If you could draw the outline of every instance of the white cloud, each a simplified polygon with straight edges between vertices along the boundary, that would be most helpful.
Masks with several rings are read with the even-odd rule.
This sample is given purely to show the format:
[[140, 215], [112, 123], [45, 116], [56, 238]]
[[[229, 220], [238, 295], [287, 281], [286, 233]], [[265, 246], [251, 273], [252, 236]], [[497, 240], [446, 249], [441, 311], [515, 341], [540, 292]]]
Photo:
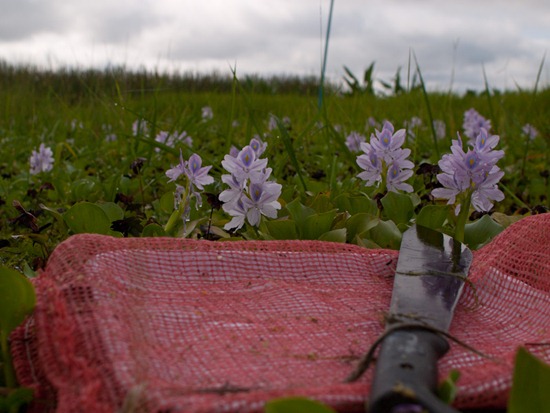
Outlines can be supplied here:
[[[150, 0], [137, 2], [132, 0], [71, 0], [0, 0], [0, 59], [50, 65], [102, 66], [110, 64], [149, 68], [229, 72], [229, 66], [237, 65], [237, 72], [268, 74], [318, 74], [320, 69], [324, 39], [330, 2], [326, 0], [273, 0], [268, 2], [239, 0]], [[433, 0], [335, 0], [327, 72], [331, 79], [342, 79], [344, 64], [360, 75], [371, 62], [376, 61], [376, 76], [389, 81], [400, 66], [405, 78], [411, 50], [415, 53], [426, 81], [431, 87], [448, 88], [454, 68], [456, 88], [483, 87], [482, 66], [495, 87], [514, 87], [514, 82], [531, 87], [543, 55], [550, 49], [550, 4], [545, 0], [466, 0], [459, 2], [444, 2]], [[550, 79], [550, 71], [546, 65], [542, 80]]]

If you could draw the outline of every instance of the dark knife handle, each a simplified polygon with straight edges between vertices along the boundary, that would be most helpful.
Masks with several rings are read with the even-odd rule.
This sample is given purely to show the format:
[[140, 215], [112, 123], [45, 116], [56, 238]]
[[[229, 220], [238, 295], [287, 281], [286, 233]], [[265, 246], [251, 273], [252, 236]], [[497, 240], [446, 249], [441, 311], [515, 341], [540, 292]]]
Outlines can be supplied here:
[[431, 413], [448, 413], [456, 411], [438, 398], [435, 394], [438, 383], [437, 361], [448, 351], [449, 345], [443, 337], [426, 329], [413, 327], [414, 328], [404, 328], [389, 332], [382, 342], [377, 361], [368, 406], [368, 413], [384, 413], [417, 412], [422, 411], [421, 406]]

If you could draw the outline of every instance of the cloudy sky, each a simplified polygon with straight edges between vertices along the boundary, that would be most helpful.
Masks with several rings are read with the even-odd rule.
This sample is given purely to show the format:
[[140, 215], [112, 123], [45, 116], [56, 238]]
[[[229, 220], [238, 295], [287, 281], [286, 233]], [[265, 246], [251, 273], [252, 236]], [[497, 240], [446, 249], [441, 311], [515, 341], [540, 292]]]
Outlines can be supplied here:
[[[51, 68], [69, 66], [102, 68], [108, 65], [123, 65], [128, 68], [144, 68], [162, 71], [230, 73], [230, 67], [236, 67], [237, 75], [254, 74], [319, 75], [330, 6], [329, 0], [0, 0], [0, 59], [12, 63], [33, 64]], [[406, 80], [409, 57], [413, 51], [429, 89], [447, 91], [452, 82], [453, 90], [484, 89], [483, 67], [491, 87], [512, 89], [517, 86], [533, 88], [542, 59], [547, 55], [541, 78], [542, 86], [550, 85], [550, 0], [335, 0], [327, 65], [327, 76], [334, 81], [342, 80], [344, 64], [360, 77], [369, 64], [375, 60], [375, 77], [390, 82], [398, 67], [402, 67], [401, 77]]]

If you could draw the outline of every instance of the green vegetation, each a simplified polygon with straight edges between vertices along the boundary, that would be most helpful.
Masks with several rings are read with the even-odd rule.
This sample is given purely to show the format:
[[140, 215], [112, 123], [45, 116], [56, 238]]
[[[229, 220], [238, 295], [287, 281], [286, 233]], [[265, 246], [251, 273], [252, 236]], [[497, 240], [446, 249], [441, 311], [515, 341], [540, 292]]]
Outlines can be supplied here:
[[[317, 239], [353, 243], [368, 247], [399, 248], [401, 233], [414, 221], [452, 234], [456, 221], [453, 209], [442, 200], [435, 200], [429, 194], [437, 184], [437, 162], [462, 129], [464, 113], [472, 107], [492, 122], [491, 132], [500, 136], [499, 148], [506, 153], [497, 165], [506, 173], [498, 186], [507, 197], [488, 213], [471, 212], [463, 237], [475, 249], [521, 216], [548, 211], [550, 192], [550, 89], [499, 91], [487, 87], [485, 91], [462, 94], [426, 92], [418, 67], [418, 85], [402, 86], [399, 69], [393, 83], [382, 82], [384, 94], [375, 92], [371, 65], [365, 74], [364, 85], [347, 69], [349, 89], [342, 90], [336, 85], [325, 85], [323, 108], [318, 107], [318, 80], [288, 77], [265, 79], [259, 77], [171, 75], [126, 71], [122, 69], [48, 72], [0, 63], [0, 139], [3, 156], [0, 160], [0, 262], [6, 275], [14, 270], [31, 277], [42, 268], [56, 245], [74, 233], [93, 232], [117, 236], [182, 236], [211, 239]], [[273, 171], [270, 178], [283, 185], [277, 219], [263, 219], [257, 228], [247, 225], [236, 231], [223, 230], [230, 218], [221, 208], [217, 197], [226, 187], [221, 180], [223, 159], [232, 147], [243, 148], [255, 134], [268, 144], [264, 155]], [[353, 130], [368, 137], [375, 129], [366, 122], [371, 117], [379, 124], [388, 119], [398, 129], [410, 125], [404, 147], [410, 148], [415, 173], [408, 181], [415, 190], [410, 194], [385, 192], [383, 188], [369, 188], [356, 176], [361, 171], [356, 162], [357, 155], [346, 146], [346, 138]], [[191, 207], [189, 221], [167, 224], [174, 211], [174, 185], [164, 173], [178, 163], [180, 150], [186, 160], [193, 152], [200, 155], [215, 181], [200, 195], [204, 201], [200, 208]], [[29, 157], [42, 144], [52, 149], [54, 161], [52, 169], [31, 175]], [[191, 136], [192, 144], [162, 142], [155, 139], [160, 131]], [[436, 136], [432, 120], [445, 122], [445, 137]], [[522, 131], [525, 124], [533, 125], [539, 133], [533, 140]], [[148, 127], [134, 132], [131, 126], [139, 120]], [[213, 118], [202, 115], [205, 107], [211, 108]], [[13, 387], [13, 382], [0, 382], [0, 386]], [[269, 127], [272, 115], [276, 126]]]

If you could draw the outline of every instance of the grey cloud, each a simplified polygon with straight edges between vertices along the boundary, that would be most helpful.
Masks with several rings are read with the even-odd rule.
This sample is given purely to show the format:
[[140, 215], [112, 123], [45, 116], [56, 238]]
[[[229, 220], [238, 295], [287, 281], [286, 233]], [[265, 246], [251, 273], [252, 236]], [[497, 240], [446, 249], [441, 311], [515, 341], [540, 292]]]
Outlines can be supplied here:
[[0, 40], [5, 41], [14, 41], [26, 39], [36, 34], [49, 31], [60, 31], [64, 26], [64, 18], [63, 14], [59, 12], [55, 1], [51, 2], [36, 0], [0, 0]]

